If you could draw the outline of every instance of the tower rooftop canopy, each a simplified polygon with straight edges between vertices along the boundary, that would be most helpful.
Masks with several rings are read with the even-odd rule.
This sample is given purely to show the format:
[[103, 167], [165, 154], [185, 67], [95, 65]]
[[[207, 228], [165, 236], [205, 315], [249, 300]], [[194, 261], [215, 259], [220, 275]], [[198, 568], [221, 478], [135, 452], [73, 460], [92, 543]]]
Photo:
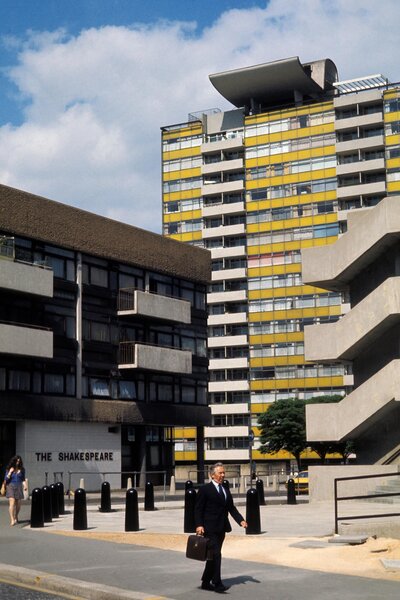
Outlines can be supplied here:
[[230, 102], [237, 107], [246, 107], [252, 111], [257, 110], [257, 107], [269, 107], [323, 96], [327, 91], [333, 89], [333, 83], [337, 81], [337, 68], [331, 59], [325, 59], [308, 63], [302, 64], [297, 56], [272, 62], [233, 70], [214, 74], [209, 76], [211, 82], [218, 91]]

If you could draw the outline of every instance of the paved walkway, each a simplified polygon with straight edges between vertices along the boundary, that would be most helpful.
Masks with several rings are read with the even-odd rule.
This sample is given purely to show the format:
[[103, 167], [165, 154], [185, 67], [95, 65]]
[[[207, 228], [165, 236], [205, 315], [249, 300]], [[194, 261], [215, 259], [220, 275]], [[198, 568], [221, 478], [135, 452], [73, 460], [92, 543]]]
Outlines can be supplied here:
[[[124, 533], [124, 506], [118, 502], [113, 503], [114, 513], [99, 513], [96, 499], [88, 504], [88, 531], [72, 532], [72, 512], [39, 529], [31, 529], [28, 522], [30, 507], [25, 505], [21, 514], [26, 521], [12, 528], [8, 526], [7, 506], [4, 500], [0, 500], [0, 522], [2, 529], [0, 548], [0, 578], [35, 586], [39, 584], [49, 590], [67, 593], [78, 598], [102, 600], [164, 598], [197, 600], [206, 598], [210, 593], [198, 589], [202, 564], [186, 559], [183, 551], [187, 535], [183, 533], [183, 501], [156, 502], [157, 510], [149, 512], [140, 511], [140, 533]], [[255, 600], [292, 600], [302, 598], [324, 600], [375, 600], [382, 596], [387, 600], [397, 600], [399, 596], [400, 573], [394, 571], [388, 574], [375, 568], [379, 557], [386, 552], [382, 545], [371, 550], [374, 562], [364, 571], [356, 563], [354, 570], [348, 569], [353, 557], [359, 556], [360, 547], [338, 546], [328, 543], [334, 528], [332, 507], [327, 504], [319, 505], [299, 504], [295, 506], [269, 504], [261, 509], [262, 535], [250, 536], [235, 525], [224, 546], [223, 574], [225, 583], [231, 586], [227, 595], [241, 600], [245, 594]], [[339, 569], [328, 571], [339, 555]], [[300, 542], [307, 547], [295, 547]]]

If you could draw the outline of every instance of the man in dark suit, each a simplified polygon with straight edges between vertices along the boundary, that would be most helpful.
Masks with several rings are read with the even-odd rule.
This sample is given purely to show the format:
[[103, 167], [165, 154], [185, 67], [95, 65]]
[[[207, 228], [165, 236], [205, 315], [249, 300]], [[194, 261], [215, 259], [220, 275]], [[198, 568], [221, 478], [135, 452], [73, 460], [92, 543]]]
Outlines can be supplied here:
[[196, 534], [205, 535], [210, 541], [210, 548], [212, 552], [212, 559], [206, 561], [206, 565], [202, 577], [201, 589], [224, 593], [228, 588], [221, 581], [221, 549], [226, 533], [232, 530], [228, 516], [228, 512], [241, 527], [247, 528], [247, 523], [234, 505], [232, 496], [228, 488], [223, 485], [225, 474], [225, 469], [222, 463], [217, 463], [210, 468], [211, 481], [200, 488], [196, 499], [195, 512]]

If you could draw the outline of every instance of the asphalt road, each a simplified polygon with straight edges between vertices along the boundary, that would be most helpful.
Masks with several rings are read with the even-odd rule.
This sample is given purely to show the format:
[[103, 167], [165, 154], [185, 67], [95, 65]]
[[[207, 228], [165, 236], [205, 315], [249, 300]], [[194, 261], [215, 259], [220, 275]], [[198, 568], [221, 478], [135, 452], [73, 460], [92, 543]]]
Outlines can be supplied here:
[[0, 598], [3, 600], [61, 600], [61, 599], [65, 600], [65, 596], [56, 595], [38, 591], [30, 589], [24, 586], [19, 586], [11, 585], [4, 583], [3, 584], [0, 579]]
[[[7, 506], [0, 502], [0, 522], [2, 533], [0, 545], [0, 563], [22, 567], [35, 571], [49, 573], [76, 580], [139, 592], [142, 598], [158, 596], [181, 600], [205, 600], [210, 593], [199, 589], [202, 564], [185, 558], [183, 553], [84, 538], [76, 538], [46, 533], [42, 530], [31, 529], [24, 523], [12, 528], [8, 526]], [[223, 577], [225, 584], [231, 586], [227, 594], [233, 599], [270, 600], [375, 600], [382, 597], [386, 600], [399, 600], [399, 582], [397, 582], [334, 574], [231, 559], [223, 559]], [[21, 516], [26, 519], [29, 515], [29, 507], [25, 506]], [[27, 595], [20, 598], [31, 598]]]

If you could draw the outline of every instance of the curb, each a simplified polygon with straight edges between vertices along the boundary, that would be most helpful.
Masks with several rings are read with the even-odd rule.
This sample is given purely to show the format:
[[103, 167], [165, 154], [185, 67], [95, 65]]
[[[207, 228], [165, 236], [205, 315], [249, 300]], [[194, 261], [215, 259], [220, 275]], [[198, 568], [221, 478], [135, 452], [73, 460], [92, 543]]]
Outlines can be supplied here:
[[67, 594], [70, 596], [76, 596], [85, 600], [174, 600], [174, 599], [162, 596], [135, 591], [130, 591], [110, 586], [98, 584], [56, 575], [50, 573], [42, 572], [0, 563], [0, 579], [4, 580], [4, 583], [15, 584], [24, 584], [41, 591]]

